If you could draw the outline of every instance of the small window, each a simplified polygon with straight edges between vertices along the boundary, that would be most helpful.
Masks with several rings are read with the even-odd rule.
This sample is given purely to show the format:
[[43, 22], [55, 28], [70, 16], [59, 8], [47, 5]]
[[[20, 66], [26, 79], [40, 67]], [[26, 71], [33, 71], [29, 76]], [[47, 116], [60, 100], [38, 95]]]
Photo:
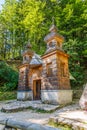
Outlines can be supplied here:
[[64, 77], [66, 76], [66, 70], [65, 63], [61, 63], [61, 76]]
[[24, 61], [30, 61], [31, 57], [29, 56], [24, 56]]
[[24, 74], [24, 71], [21, 71], [21, 74]]
[[[21, 71], [19, 74], [19, 78], [21, 82], [23, 82], [24, 75], [24, 71]], [[22, 80], [23, 81], [21, 81], [21, 80]]]
[[53, 45], [51, 41], [49, 44], [49, 47], [52, 47]]
[[60, 47], [60, 43], [58, 41], [57, 43], [58, 47]]
[[53, 73], [52, 72], [52, 63], [48, 63], [47, 66], [47, 76], [51, 77]]

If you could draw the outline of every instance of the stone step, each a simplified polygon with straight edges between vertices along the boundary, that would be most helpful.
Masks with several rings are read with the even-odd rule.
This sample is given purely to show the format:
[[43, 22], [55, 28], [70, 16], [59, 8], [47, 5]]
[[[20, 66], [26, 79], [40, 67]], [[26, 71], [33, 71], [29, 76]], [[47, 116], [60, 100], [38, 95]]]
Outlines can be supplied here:
[[7, 118], [9, 119], [4, 118], [6, 119], [4, 119], [0, 120], [0, 130], [20, 130], [18, 129], [23, 130], [62, 130], [58, 128], [55, 128], [47, 126], [34, 123], [30, 122], [26, 122], [12, 119]]
[[44, 104], [40, 101], [16, 101], [9, 103], [3, 106], [1, 110], [3, 112], [15, 112], [20, 111], [31, 108], [32, 109], [39, 110], [43, 111], [50, 112], [54, 111], [60, 107], [59, 105], [54, 105]]
[[59, 124], [65, 126], [63, 125], [67, 125], [71, 128], [73, 129], [71, 130], [87, 130], [87, 123], [86, 123], [82, 121], [77, 120], [79, 119], [75, 120], [77, 119], [72, 119], [60, 116], [56, 117], [50, 117], [49, 121], [50, 123]]

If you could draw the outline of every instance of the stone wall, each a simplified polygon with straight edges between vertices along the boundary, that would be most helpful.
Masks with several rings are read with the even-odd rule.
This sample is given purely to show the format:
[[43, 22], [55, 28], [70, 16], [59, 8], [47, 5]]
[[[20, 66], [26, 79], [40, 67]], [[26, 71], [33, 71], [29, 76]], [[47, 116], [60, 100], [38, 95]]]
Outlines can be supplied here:
[[46, 103], [57, 104], [67, 104], [72, 102], [72, 93], [73, 95], [72, 90], [41, 90], [41, 96], [42, 102]]
[[30, 91], [18, 91], [17, 94], [17, 100], [21, 100], [19, 101], [24, 100], [22, 101], [27, 100], [33, 100], [33, 94], [32, 90]]

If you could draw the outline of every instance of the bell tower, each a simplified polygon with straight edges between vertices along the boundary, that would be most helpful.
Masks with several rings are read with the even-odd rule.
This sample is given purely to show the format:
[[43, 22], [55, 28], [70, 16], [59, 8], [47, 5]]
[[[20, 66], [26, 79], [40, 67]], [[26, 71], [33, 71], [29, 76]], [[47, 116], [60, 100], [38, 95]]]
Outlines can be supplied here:
[[25, 50], [22, 55], [23, 56], [23, 60], [22, 64], [19, 68], [19, 75], [18, 88], [17, 99], [19, 100], [23, 100], [32, 99], [32, 95], [33, 95], [30, 87], [29, 86], [29, 81], [28, 76], [30, 68], [30, 62], [32, 58], [34, 53], [31, 49], [31, 47], [32, 47], [30, 43], [28, 43], [25, 48]]
[[28, 43], [25, 48], [25, 50], [23, 54], [23, 64], [29, 63], [27, 64], [29, 64], [32, 58], [34, 52], [31, 50], [32, 47], [30, 43]]
[[[44, 40], [47, 44], [47, 51], [50, 51], [50, 49], [55, 49], [53, 48], [58, 49], [62, 49], [62, 44], [63, 40], [64, 40], [62, 36], [59, 35], [58, 37], [57, 30], [57, 29], [55, 25], [51, 25], [53, 26], [48, 30], [50, 31], [50, 35], [46, 36], [44, 39]], [[56, 35], [55, 36], [55, 37], [52, 36]]]
[[42, 57], [43, 61], [43, 71], [42, 75], [43, 77], [42, 94], [42, 101], [45, 102], [45, 101], [50, 103], [60, 104], [68, 103], [72, 101], [72, 92], [70, 84], [69, 75], [68, 61], [69, 55], [64, 52], [62, 48], [62, 45], [64, 41], [64, 37], [57, 33], [57, 29], [55, 25], [54, 24], [50, 27], [49, 31], [50, 31], [48, 35], [45, 36], [44, 41], [46, 42], [47, 48], [45, 53]]
[[53, 50], [57, 49], [62, 50], [62, 44], [64, 40], [63, 36], [61, 36], [61, 35], [57, 33], [57, 29], [55, 25], [53, 24], [49, 30], [50, 32], [44, 39], [44, 40], [47, 44], [47, 48], [46, 53], [48, 53]]

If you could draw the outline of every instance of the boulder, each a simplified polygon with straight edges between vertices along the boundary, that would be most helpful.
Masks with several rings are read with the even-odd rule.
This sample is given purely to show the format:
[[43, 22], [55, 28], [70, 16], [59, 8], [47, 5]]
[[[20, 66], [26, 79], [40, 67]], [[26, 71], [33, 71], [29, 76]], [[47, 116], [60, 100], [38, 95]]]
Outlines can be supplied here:
[[82, 95], [80, 99], [79, 104], [81, 108], [81, 109], [86, 110], [87, 110], [87, 82], [86, 84], [83, 91]]
[[5, 130], [5, 125], [0, 124], [0, 130]]

